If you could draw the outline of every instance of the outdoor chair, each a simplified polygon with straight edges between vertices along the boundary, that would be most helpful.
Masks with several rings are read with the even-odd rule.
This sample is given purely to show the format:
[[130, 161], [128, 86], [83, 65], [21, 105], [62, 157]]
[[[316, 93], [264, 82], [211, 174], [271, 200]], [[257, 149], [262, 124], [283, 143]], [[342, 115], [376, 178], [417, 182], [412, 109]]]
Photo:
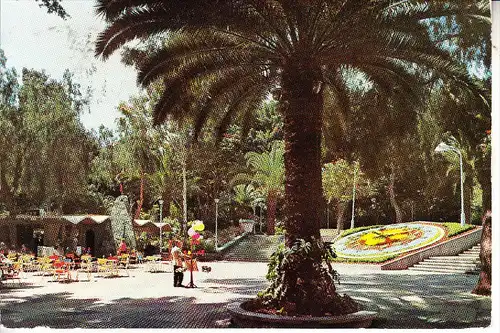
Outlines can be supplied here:
[[110, 259], [102, 258], [98, 258], [97, 261], [97, 272], [103, 274], [100, 276], [107, 277], [118, 276], [118, 262], [119, 261]]
[[26, 275], [26, 274], [24, 270], [24, 263], [22, 258], [20, 257], [19, 256], [19, 260], [12, 262], [12, 265], [13, 269], [18, 273], [16, 274], [25, 279]]
[[28, 255], [22, 255], [16, 263], [18, 263], [21, 267], [22, 272], [29, 272], [36, 271], [37, 268], [34, 260], [34, 256]]
[[53, 263], [53, 281], [63, 282], [67, 282], [72, 280], [71, 279], [70, 267], [68, 263], [63, 261], [57, 261]]
[[22, 283], [20, 273], [19, 266], [15, 264], [8, 264], [10, 265], [4, 264], [0, 264], [1, 275], [1, 279], [2, 283], [11, 280], [9, 281], [15, 282], [19, 285]]
[[82, 256], [79, 268], [76, 271], [77, 275], [75, 280], [79, 281], [79, 274], [84, 272], [87, 276], [87, 280], [90, 281], [91, 279], [91, 275], [94, 270], [94, 264], [92, 260], [91, 256]]
[[130, 263], [130, 255], [128, 254], [122, 254], [119, 260], [119, 266], [120, 268], [125, 269], [127, 276], [131, 276], [130, 275], [128, 271]]
[[51, 275], [53, 266], [52, 265], [52, 260], [47, 256], [43, 257], [39, 257], [37, 260], [35, 265], [37, 265], [37, 271], [41, 273], [41, 275]]

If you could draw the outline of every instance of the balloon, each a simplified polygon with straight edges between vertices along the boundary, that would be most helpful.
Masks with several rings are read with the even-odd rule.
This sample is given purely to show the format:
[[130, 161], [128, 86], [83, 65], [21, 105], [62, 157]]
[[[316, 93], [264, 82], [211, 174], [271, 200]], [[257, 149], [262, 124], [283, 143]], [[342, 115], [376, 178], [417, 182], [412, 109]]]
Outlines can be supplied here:
[[191, 236], [191, 237], [196, 240], [196, 239], [200, 238], [200, 234], [198, 233], [196, 233]]
[[192, 226], [190, 229], [189, 227], [188, 234], [188, 235], [192, 237], [196, 232], [193, 228]]
[[194, 230], [199, 231], [203, 231], [205, 227], [202, 221], [196, 221], [194, 225], [193, 226]]

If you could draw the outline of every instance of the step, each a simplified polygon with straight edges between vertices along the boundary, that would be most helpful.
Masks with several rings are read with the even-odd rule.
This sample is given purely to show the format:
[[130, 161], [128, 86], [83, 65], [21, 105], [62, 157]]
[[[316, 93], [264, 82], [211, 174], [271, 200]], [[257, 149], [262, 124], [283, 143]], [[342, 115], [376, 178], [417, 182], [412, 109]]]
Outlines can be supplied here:
[[438, 273], [458, 274], [464, 274], [467, 272], [464, 270], [460, 270], [440, 269], [435, 268], [417, 267], [410, 267], [407, 269], [415, 271], [422, 271]]
[[424, 264], [422, 263], [434, 265], [451, 266], [461, 266], [465, 265], [470, 266], [477, 266], [481, 263], [477, 261], [459, 261], [461, 262], [453, 261], [445, 261], [433, 260], [425, 259], [425, 260], [418, 263], [416, 264]]
[[464, 257], [477, 258], [480, 256], [475, 254], [469, 254], [461, 253], [457, 255], [460, 257]]
[[445, 264], [437, 262], [421, 262], [417, 264], [413, 267], [427, 267], [452, 269], [456, 268], [457, 269], [462, 269], [466, 270], [470, 269], [474, 269], [478, 266], [474, 264], [457, 264], [449, 263]]
[[462, 257], [457, 256], [453, 257], [446, 257], [442, 256], [444, 257], [430, 257], [424, 260], [430, 259], [433, 260], [437, 260], [455, 262], [476, 261], [480, 261], [479, 257], [474, 257], [472, 258], [466, 257], [460, 256]]
[[429, 258], [424, 260], [420, 262], [437, 263], [439, 263], [445, 265], [451, 265], [455, 264], [458, 265], [471, 264], [475, 264], [473, 265], [480, 263], [480, 261], [478, 260], [453, 260], [444, 260], [437, 258]]
[[469, 252], [467, 251], [460, 254], [465, 255], [472, 255], [479, 256], [480, 254], [480, 252]]
[[442, 261], [459, 262], [480, 261], [479, 258], [457, 257], [459, 256], [438, 256], [434, 257], [430, 257], [423, 260], [431, 260], [435, 261], [437, 260]]

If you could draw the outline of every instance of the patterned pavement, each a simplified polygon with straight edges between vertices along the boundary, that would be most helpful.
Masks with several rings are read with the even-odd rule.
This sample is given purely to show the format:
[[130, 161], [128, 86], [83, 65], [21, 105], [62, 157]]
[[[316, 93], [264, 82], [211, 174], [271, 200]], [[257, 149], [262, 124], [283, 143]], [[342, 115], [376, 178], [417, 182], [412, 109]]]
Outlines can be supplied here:
[[[111, 279], [98, 278], [94, 280], [69, 283], [49, 282], [49, 277], [34, 276], [30, 272], [26, 280], [31, 284], [16, 288], [0, 288], [0, 329], [2, 333], [10, 328], [29, 328], [41, 326], [60, 329], [75, 328], [93, 329], [98, 328], [211, 328], [228, 327], [228, 313], [225, 307], [229, 303], [253, 297], [268, 284], [264, 278], [267, 268], [265, 263], [223, 261], [203, 264], [213, 267], [210, 273], [194, 272], [194, 281], [198, 288], [190, 289], [172, 287], [172, 273], [149, 273], [140, 268], [130, 270], [131, 276]], [[488, 326], [490, 322], [491, 298], [475, 296], [469, 293], [477, 281], [477, 275], [446, 275], [407, 271], [376, 271], [369, 265], [335, 265], [341, 276], [339, 291], [350, 295], [370, 309], [377, 309], [379, 316], [372, 326], [378, 328], [459, 328]], [[183, 284], [189, 283], [189, 274], [185, 274]]]

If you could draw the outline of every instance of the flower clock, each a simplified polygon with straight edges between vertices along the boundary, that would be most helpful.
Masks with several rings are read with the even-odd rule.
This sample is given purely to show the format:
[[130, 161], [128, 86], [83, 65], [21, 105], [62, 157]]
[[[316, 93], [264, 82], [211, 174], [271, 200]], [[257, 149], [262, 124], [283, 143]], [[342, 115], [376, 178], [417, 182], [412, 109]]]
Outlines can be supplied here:
[[333, 245], [334, 250], [337, 256], [342, 258], [363, 259], [371, 259], [382, 256], [392, 255], [396, 255], [427, 246], [441, 240], [445, 235], [445, 230], [441, 227], [434, 224], [419, 222], [407, 223], [390, 225], [381, 227], [377, 227], [350, 234], [337, 240]]

